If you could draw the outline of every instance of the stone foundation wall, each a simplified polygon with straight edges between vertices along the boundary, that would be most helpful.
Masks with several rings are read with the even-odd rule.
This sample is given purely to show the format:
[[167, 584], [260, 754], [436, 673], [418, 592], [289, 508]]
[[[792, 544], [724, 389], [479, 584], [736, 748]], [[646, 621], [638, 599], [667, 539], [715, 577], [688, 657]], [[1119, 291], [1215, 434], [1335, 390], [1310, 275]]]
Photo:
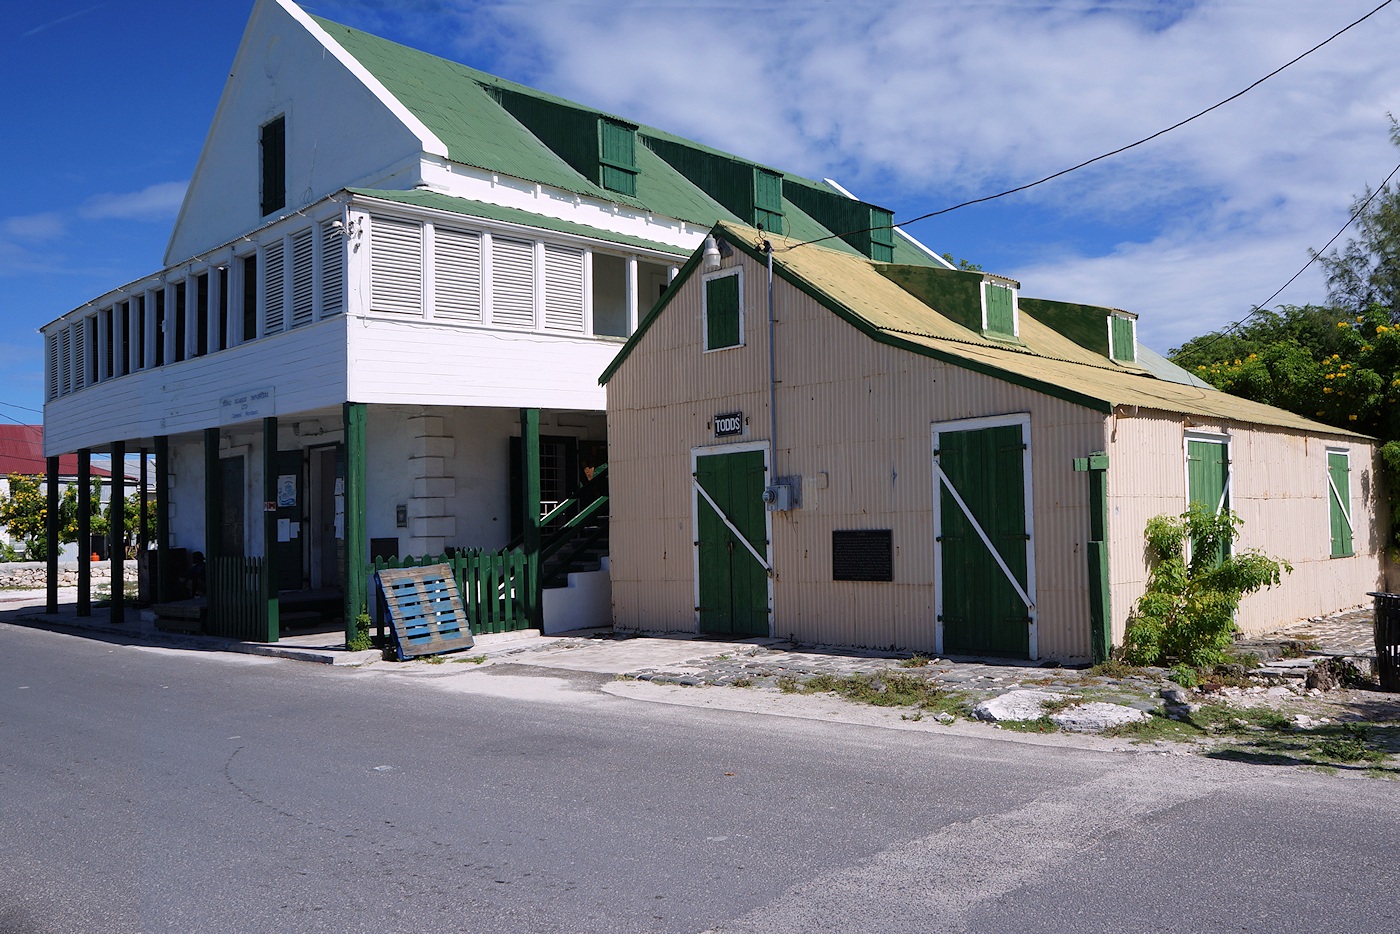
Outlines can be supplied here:
[[[26, 562], [24, 563], [0, 564], [0, 588], [43, 588], [47, 586], [47, 569], [44, 563]], [[78, 583], [78, 568], [74, 562], [63, 562], [59, 569], [59, 587], [75, 587]], [[109, 583], [111, 575], [111, 565], [107, 562], [93, 562], [91, 569], [92, 586]], [[123, 568], [124, 581], [133, 582], [137, 581], [137, 568], [134, 561], [128, 561]]]

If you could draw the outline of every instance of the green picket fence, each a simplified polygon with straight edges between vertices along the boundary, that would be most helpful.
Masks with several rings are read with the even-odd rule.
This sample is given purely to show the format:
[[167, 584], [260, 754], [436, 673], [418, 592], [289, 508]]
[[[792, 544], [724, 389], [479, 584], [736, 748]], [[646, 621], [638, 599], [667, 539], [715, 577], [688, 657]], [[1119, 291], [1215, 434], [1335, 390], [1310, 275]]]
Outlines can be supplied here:
[[[452, 569], [473, 634], [494, 633], [522, 630], [532, 627], [528, 615], [528, 566], [525, 554], [517, 549], [494, 551], [467, 549], [451, 554], [378, 558], [367, 567], [371, 580], [379, 570], [418, 567], [447, 563]], [[374, 600], [376, 621], [381, 627], [380, 600]]]
[[268, 639], [267, 611], [268, 599], [263, 573], [263, 559], [258, 557], [213, 557], [207, 562], [206, 579], [206, 591], [208, 603], [208, 619], [205, 631], [210, 634], [245, 641], [264, 641]]

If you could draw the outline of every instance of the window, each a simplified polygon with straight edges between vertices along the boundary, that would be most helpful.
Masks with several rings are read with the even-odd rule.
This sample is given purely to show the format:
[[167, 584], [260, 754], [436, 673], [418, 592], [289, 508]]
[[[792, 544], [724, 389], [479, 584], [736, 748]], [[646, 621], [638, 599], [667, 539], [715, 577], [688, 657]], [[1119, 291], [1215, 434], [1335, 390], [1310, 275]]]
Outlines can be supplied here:
[[544, 244], [544, 289], [544, 326], [546, 330], [574, 333], [582, 333], [584, 329], [583, 282], [583, 252], [552, 244]]
[[160, 288], [155, 291], [154, 314], [154, 366], [164, 366], [166, 355], [166, 341], [165, 336], [167, 324], [166, 319], [166, 288]]
[[1327, 450], [1328, 489], [1332, 557], [1348, 557], [1353, 555], [1353, 526], [1349, 479], [1350, 467], [1348, 450]]
[[599, 118], [599, 144], [600, 182], [604, 188], [629, 196], [636, 197], [636, 174], [635, 145], [636, 133], [633, 127], [605, 118]]
[[774, 233], [783, 233], [783, 183], [781, 175], [758, 168], [754, 168], [754, 224]]
[[264, 217], [286, 206], [286, 174], [285, 115], [277, 117], [261, 127], [259, 140], [261, 171], [261, 213]]
[[264, 324], [261, 334], [266, 335], [281, 333], [283, 328], [285, 294], [283, 278], [284, 264], [284, 249], [281, 239], [270, 242], [264, 249]]
[[371, 306], [374, 311], [418, 316], [422, 316], [422, 245], [423, 231], [421, 223], [396, 220], [374, 215], [371, 221]]
[[984, 299], [984, 332], [990, 334], [1003, 337], [1015, 337], [1017, 333], [1016, 322], [1016, 300], [1015, 291], [1009, 285], [985, 279], [983, 283]]
[[206, 273], [198, 275], [195, 279], [195, 293], [193, 303], [193, 312], [195, 319], [195, 341], [194, 356], [201, 356], [207, 354], [210, 348], [209, 333], [209, 277]]
[[298, 232], [291, 237], [292, 262], [291, 267], [291, 286], [292, 294], [290, 327], [295, 328], [311, 323], [314, 319], [314, 290], [313, 267], [314, 254], [313, 231], [308, 228]]
[[716, 274], [704, 279], [704, 294], [705, 350], [710, 351], [742, 345], [742, 323], [741, 270], [735, 269]]
[[434, 318], [470, 322], [481, 322], [481, 251], [480, 234], [436, 226], [434, 241]]
[[628, 337], [628, 298], [627, 263], [623, 257], [595, 252], [592, 257], [592, 280], [593, 334], [601, 336]]
[[174, 362], [185, 360], [187, 336], [187, 286], [185, 281], [175, 284], [173, 316], [175, 320], [174, 349]]
[[258, 282], [256, 253], [242, 258], [242, 328], [241, 341], [248, 341], [257, 338], [257, 298]]
[[1109, 331], [1110, 355], [1112, 359], [1119, 362], [1132, 363], [1136, 362], [1135, 343], [1135, 321], [1128, 317], [1114, 314], [1109, 316]]
[[533, 330], [535, 324], [535, 255], [533, 243], [502, 238], [492, 238], [492, 324]]
[[321, 223], [322, 264], [321, 316], [324, 317], [339, 313], [344, 309], [344, 260], [345, 238], [335, 220]]

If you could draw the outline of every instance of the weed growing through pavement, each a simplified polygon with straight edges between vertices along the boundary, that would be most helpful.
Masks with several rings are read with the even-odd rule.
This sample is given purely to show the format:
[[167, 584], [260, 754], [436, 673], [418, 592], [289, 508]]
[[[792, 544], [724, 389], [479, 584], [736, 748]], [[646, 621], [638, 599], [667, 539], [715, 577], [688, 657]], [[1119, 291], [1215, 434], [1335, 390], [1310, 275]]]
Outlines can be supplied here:
[[920, 654], [914, 654], [911, 657], [900, 662], [900, 667], [909, 668], [919, 668], [928, 666], [931, 660], [927, 657]]
[[743, 688], [751, 687], [754, 683], [753, 678], [742, 676], [737, 678], [736, 678], [731, 682], [732, 686]]
[[1051, 733], [1058, 732], [1060, 728], [1046, 713], [1036, 719], [1019, 721], [1011, 720], [1000, 721], [996, 724], [998, 728], [1020, 732], [1039, 733]]
[[430, 655], [422, 658], [421, 660], [429, 664], [443, 664], [445, 660], [442, 655]]
[[933, 681], [916, 675], [891, 672], [877, 675], [865, 674], [842, 676], [819, 674], [804, 681], [789, 675], [778, 678], [778, 688], [785, 693], [832, 693], [851, 701], [885, 707], [912, 707], [958, 715], [966, 714], [967, 702], [961, 694], [947, 691]]
[[455, 663], [466, 663], [478, 665], [482, 664], [487, 660], [487, 656], [483, 654], [471, 656], [455, 658], [451, 661]]

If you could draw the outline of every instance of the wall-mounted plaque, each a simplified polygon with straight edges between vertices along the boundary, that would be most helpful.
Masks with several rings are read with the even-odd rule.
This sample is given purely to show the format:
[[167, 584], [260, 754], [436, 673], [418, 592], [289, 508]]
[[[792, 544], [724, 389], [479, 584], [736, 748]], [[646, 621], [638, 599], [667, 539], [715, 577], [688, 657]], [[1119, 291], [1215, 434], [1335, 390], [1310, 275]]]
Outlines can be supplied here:
[[867, 530], [833, 530], [832, 535], [832, 569], [833, 581], [892, 581], [892, 530], [885, 529]]
[[733, 412], [729, 413], [717, 414], [713, 417], [714, 437], [724, 437], [740, 435], [743, 433], [743, 412]]

